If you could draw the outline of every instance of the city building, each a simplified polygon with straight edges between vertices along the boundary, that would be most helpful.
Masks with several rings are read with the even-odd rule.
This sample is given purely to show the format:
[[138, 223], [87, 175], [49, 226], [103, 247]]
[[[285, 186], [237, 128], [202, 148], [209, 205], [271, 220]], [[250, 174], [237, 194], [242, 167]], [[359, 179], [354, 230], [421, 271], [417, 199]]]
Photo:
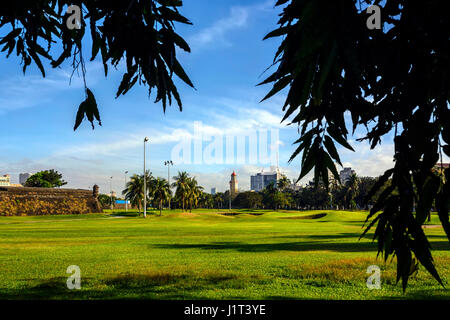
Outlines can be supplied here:
[[10, 180], [10, 176], [7, 174], [6, 174], [0, 177], [0, 186], [11, 186]]
[[211, 189], [211, 195], [215, 195], [216, 193], [216, 188], [214, 187], [212, 188]]
[[296, 183], [293, 183], [291, 184], [286, 188], [294, 191], [298, 191], [302, 189], [300, 188], [302, 188], [300, 184]]
[[19, 176], [19, 182], [21, 185], [25, 185], [26, 182], [29, 177], [32, 176], [32, 173], [20, 173]]
[[256, 191], [258, 192], [263, 190], [265, 188], [272, 182], [274, 182], [276, 186], [278, 180], [282, 177], [281, 173], [278, 168], [273, 168], [272, 166], [272, 170], [271, 172], [267, 172], [261, 171], [261, 172], [256, 174], [256, 175], [251, 176], [251, 190]]
[[238, 185], [237, 176], [234, 170], [233, 173], [231, 175], [231, 179], [229, 183], [230, 183], [230, 191], [231, 199], [234, 199], [236, 196], [238, 192]]
[[356, 174], [355, 170], [353, 170], [349, 167], [345, 167], [344, 169], [340, 171], [340, 180], [342, 184], [345, 184], [350, 178], [353, 174]]

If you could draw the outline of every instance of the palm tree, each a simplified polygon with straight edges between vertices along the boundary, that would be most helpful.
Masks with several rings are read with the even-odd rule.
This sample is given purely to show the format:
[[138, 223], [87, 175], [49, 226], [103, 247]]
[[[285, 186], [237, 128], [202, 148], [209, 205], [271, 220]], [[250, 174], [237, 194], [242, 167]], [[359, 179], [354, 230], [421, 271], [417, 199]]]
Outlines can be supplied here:
[[214, 195], [214, 202], [216, 203], [217, 207], [217, 209], [222, 208], [224, 200], [223, 197], [223, 193], [221, 192], [219, 192]]
[[203, 208], [212, 208], [213, 202], [213, 196], [210, 194], [205, 192], [201, 192], [201, 194], [199, 198], [199, 206]]
[[172, 178], [176, 181], [172, 184], [172, 187], [176, 188], [176, 190], [175, 194], [177, 198], [181, 200], [182, 207], [183, 213], [185, 210], [186, 197], [188, 192], [189, 187], [188, 182], [190, 178], [188, 173], [184, 171], [182, 172], [178, 172], [178, 175]]
[[122, 192], [123, 195], [125, 195], [125, 200], [129, 200], [130, 202], [133, 206], [137, 206], [139, 211], [139, 215], [140, 215], [142, 206], [142, 204], [144, 197], [144, 182], [143, 175], [140, 175], [134, 174], [127, 183], [125, 188]]
[[192, 212], [192, 208], [193, 206], [197, 207], [198, 203], [198, 200], [202, 193], [203, 189], [203, 187], [199, 186], [197, 180], [193, 177], [188, 179], [187, 200], [189, 204], [190, 212]]
[[281, 175], [283, 176], [278, 180], [277, 185], [277, 186], [280, 191], [284, 191], [291, 183], [291, 182], [285, 175]]
[[282, 193], [280, 193], [277, 187], [276, 181], [272, 181], [263, 189], [262, 194], [263, 192], [264, 203], [276, 210], [278, 209], [278, 199], [282, 198], [278, 195]]
[[163, 202], [164, 202], [169, 200], [171, 196], [171, 193], [169, 184], [167, 180], [162, 178], [157, 178], [152, 180], [151, 187], [151, 195], [153, 198], [158, 204], [158, 206], [160, 211], [160, 215], [161, 217]]
[[263, 189], [263, 193], [265, 190], [268, 194], [272, 194], [276, 193], [277, 189], [277, 185], [274, 181], [270, 181], [272, 182], [269, 182], [267, 186]]
[[356, 196], [358, 192], [359, 186], [359, 178], [355, 175], [357, 174], [352, 174], [346, 182], [345, 185], [347, 189], [346, 194], [346, 200], [352, 210], [356, 205], [355, 200]]
[[151, 199], [150, 199], [153, 192], [153, 186], [155, 178], [153, 177], [151, 172], [148, 170], [147, 169], [145, 173], [146, 177], [146, 198], [147, 196], [146, 201], [147, 207], [150, 202], [151, 204]]

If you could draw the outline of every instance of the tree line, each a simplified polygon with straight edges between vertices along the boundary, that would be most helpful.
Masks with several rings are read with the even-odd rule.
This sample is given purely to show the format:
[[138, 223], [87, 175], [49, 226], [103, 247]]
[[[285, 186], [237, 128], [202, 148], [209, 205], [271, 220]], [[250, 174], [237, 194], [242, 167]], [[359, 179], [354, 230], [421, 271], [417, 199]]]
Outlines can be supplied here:
[[[199, 206], [199, 201], [204, 193], [203, 187], [199, 185], [195, 177], [190, 176], [186, 171], [180, 172], [172, 178], [176, 181], [170, 185], [167, 179], [153, 176], [148, 170], [144, 179], [144, 175], [133, 174], [121, 194], [125, 196], [125, 200], [129, 200], [131, 205], [139, 209], [139, 215], [143, 209], [145, 196], [147, 204], [154, 208], [159, 209], [161, 215], [163, 207], [168, 206], [172, 208], [182, 208], [184, 212], [187, 209], [191, 210]], [[171, 188], [175, 188], [175, 192], [173, 195]], [[144, 180], [146, 184], [146, 188], [144, 188]]]
[[321, 181], [316, 187], [313, 181], [308, 182], [305, 186], [294, 188], [290, 180], [284, 176], [276, 182], [272, 182], [260, 192], [248, 191], [239, 193], [233, 202], [234, 206], [242, 208], [249, 208], [284, 209], [308, 210], [311, 209], [368, 209], [373, 203], [372, 199], [366, 199], [369, 191], [375, 183], [377, 178], [371, 177], [359, 177], [355, 174], [341, 184], [337, 180], [332, 180], [328, 187]]
[[[239, 192], [235, 198], [231, 199], [232, 208], [265, 209], [271, 209], [275, 210], [282, 209], [304, 210], [317, 209], [369, 209], [374, 203], [372, 199], [367, 199], [367, 195], [377, 179], [373, 177], [359, 177], [354, 174], [348, 180], [341, 184], [333, 179], [328, 188], [322, 182], [317, 186], [311, 181], [302, 187], [294, 189], [290, 180], [285, 175], [276, 182], [272, 182], [259, 192], [253, 191], [247, 191]], [[225, 209], [229, 208], [230, 198], [229, 190], [212, 194], [205, 192], [203, 187], [199, 185], [197, 179], [186, 172], [182, 171], [173, 177], [174, 181], [170, 186], [167, 179], [153, 176], [150, 172], [146, 173], [146, 182], [147, 204], [153, 208], [157, 208], [161, 212], [164, 207], [177, 208], [190, 211], [194, 208]], [[133, 174], [122, 192], [125, 199], [130, 201], [131, 205], [137, 208], [140, 214], [143, 210], [144, 190], [144, 175]], [[100, 195], [99, 199], [103, 205], [109, 205], [112, 197], [105, 195]], [[176, 189], [173, 193], [171, 188]]]

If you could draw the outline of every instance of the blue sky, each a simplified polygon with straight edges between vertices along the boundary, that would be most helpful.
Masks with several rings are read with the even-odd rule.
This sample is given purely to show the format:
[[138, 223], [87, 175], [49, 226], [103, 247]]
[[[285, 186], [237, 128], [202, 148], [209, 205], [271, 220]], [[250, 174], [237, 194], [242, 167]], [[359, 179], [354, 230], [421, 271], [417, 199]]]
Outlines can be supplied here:
[[[69, 86], [70, 65], [65, 65], [60, 69], [47, 68], [47, 77], [43, 79], [35, 67], [30, 68], [24, 77], [18, 60], [13, 54], [8, 60], [3, 53], [0, 62], [0, 141], [0, 174], [10, 174], [13, 182], [17, 182], [19, 173], [54, 168], [62, 173], [70, 188], [90, 188], [97, 183], [105, 194], [109, 192], [110, 176], [115, 191], [123, 190], [125, 170], [131, 173], [142, 173], [143, 137], [149, 136], [147, 165], [154, 175], [168, 177], [164, 161], [170, 159], [174, 148], [182, 138], [194, 134], [194, 122], [201, 122], [205, 134], [219, 134], [238, 135], [272, 128], [279, 131], [278, 154], [280, 168], [290, 179], [297, 178], [300, 169], [299, 158], [288, 165], [287, 160], [295, 148], [292, 144], [298, 137], [296, 127], [281, 125], [283, 94], [263, 103], [258, 103], [270, 87], [255, 87], [264, 78], [260, 75], [272, 62], [279, 40], [262, 41], [263, 36], [275, 28], [280, 9], [273, 8], [274, 1], [258, 0], [238, 0], [216, 1], [185, 1], [181, 13], [193, 21], [193, 26], [177, 25], [177, 32], [187, 40], [192, 50], [191, 54], [179, 52], [179, 59], [195, 85], [196, 91], [177, 80], [183, 103], [182, 113], [175, 105], [168, 108], [164, 115], [161, 104], [153, 104], [154, 97], [148, 98], [147, 88], [136, 86], [124, 96], [114, 99], [124, 69], [120, 65], [117, 71], [111, 69], [108, 78], [104, 78], [103, 67], [99, 61], [87, 62], [87, 82], [98, 101], [103, 126], [94, 129], [85, 121], [75, 133], [73, 127], [77, 107], [84, 97], [82, 81], [75, 76]], [[178, 170], [188, 170], [208, 192], [212, 186], [223, 192], [228, 184], [229, 176], [233, 170], [237, 171], [240, 190], [249, 189], [250, 175], [270, 166], [267, 162], [232, 164], [203, 164], [175, 163], [170, 176]], [[391, 166], [393, 149], [389, 136], [376, 150], [369, 150], [367, 143], [354, 143], [355, 139], [363, 133], [358, 131], [352, 139], [356, 153], [340, 149], [344, 165], [353, 167], [359, 175], [377, 176]], [[91, 50], [87, 47], [85, 56]]]

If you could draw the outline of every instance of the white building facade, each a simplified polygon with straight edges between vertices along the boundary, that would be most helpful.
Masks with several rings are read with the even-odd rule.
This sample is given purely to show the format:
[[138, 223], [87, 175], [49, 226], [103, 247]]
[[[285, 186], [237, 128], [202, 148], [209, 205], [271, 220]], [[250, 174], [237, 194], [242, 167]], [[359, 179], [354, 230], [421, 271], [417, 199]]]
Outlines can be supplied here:
[[251, 190], [257, 192], [261, 191], [268, 186], [271, 182], [275, 183], [276, 186], [279, 179], [280, 179], [282, 175], [278, 168], [276, 168], [276, 169], [270, 172], [264, 172], [262, 171], [253, 176], [251, 176]]
[[10, 176], [7, 174], [6, 174], [0, 177], [0, 186], [11, 186], [10, 180]]

